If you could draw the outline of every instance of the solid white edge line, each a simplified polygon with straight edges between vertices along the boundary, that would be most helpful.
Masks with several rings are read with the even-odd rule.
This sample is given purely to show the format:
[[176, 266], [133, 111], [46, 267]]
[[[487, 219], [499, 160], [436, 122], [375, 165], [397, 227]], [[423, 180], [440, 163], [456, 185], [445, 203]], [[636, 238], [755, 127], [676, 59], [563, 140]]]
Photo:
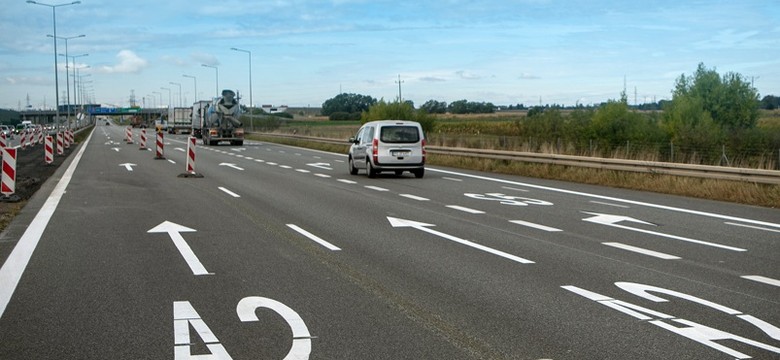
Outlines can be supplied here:
[[545, 231], [552, 232], [558, 232], [563, 231], [563, 230], [534, 223], [524, 221], [520, 220], [510, 220], [509, 222], [528, 227], [534, 228]]
[[231, 191], [226, 188], [222, 187], [218, 187], [218, 189], [236, 198], [242, 197], [241, 196]]
[[1, 318], [21, 278], [42, 235], [57, 207], [73, 175], [94, 132], [92, 131], [55, 187], [10, 254], [0, 270], [0, 318]]
[[677, 260], [682, 258], [677, 256], [663, 253], [642, 248], [624, 244], [615, 242], [604, 242], [603, 245], [605, 245], [629, 251], [662, 259], [667, 260]]
[[287, 226], [297, 232], [315, 242], [323, 246], [332, 251], [340, 251], [340, 248], [332, 244], [301, 228], [296, 225], [292, 224], [287, 224]]
[[756, 275], [748, 275], [744, 276], [741, 276], [741, 278], [758, 282], [778, 287], [780, 287], [780, 280], [778, 280], [762, 276]]

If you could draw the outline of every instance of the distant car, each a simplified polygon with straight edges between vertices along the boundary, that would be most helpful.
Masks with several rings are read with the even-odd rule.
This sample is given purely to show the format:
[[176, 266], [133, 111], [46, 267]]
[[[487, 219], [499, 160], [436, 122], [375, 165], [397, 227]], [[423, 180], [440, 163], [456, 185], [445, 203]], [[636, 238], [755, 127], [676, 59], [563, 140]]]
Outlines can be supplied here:
[[391, 120], [367, 122], [358, 131], [355, 137], [350, 139], [351, 145], [348, 153], [350, 174], [355, 175], [362, 169], [366, 171], [368, 177], [372, 178], [382, 172], [393, 172], [397, 175], [401, 175], [404, 171], [408, 171], [421, 179], [424, 175], [424, 167], [426, 155], [426, 142], [422, 127], [419, 123], [411, 121]]
[[13, 139], [13, 135], [14, 133], [12, 129], [7, 125], [0, 125], [0, 133], [4, 134], [8, 139]]

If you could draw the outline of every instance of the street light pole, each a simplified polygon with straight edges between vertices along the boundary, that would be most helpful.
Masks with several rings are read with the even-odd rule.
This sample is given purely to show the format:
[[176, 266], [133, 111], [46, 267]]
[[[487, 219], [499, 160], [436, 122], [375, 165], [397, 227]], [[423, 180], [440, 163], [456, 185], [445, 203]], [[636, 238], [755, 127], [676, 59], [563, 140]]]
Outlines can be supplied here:
[[250, 104], [249, 109], [253, 108], [252, 89], [252, 55], [251, 51], [237, 48], [234, 47], [230, 49], [232, 50], [247, 53], [249, 56], [249, 86], [250, 100]]
[[218, 81], [219, 83], [218, 67], [205, 64], [202, 64], [203, 67], [207, 67], [215, 69], [216, 79], [216, 83], [215, 88], [216, 92], [216, 96], [219, 96], [219, 88]]
[[27, 0], [27, 3], [50, 7], [52, 9], [53, 27], [54, 55], [54, 59], [55, 65], [54, 64], [55, 74], [55, 93], [56, 105], [55, 107], [56, 121], [59, 121], [60, 114], [59, 113], [59, 98], [58, 75], [58, 61], [57, 42], [56, 19], [56, 8], [58, 7], [79, 4], [82, 2], [80, 1], [74, 1], [70, 3], [66, 3], [53, 5], [42, 3], [31, 0]]
[[[68, 37], [63, 37], [47, 34], [47, 37], [51, 37], [56, 39], [60, 39], [65, 41], [65, 54], [59, 54], [60, 56], [64, 56], [66, 59], [66, 77], [67, 107], [66, 116], [68, 119], [68, 128], [70, 128], [70, 115], [71, 111], [70, 92], [70, 86], [69, 77], [70, 79], [69, 70], [68, 59], [69, 55], [68, 48], [68, 40], [78, 38], [85, 37], [85, 35], [81, 35]], [[75, 85], [75, 79], [74, 81], [74, 87]], [[74, 95], [75, 97], [75, 90]]]
[[170, 88], [162, 87], [160, 88], [163, 90], [167, 90], [169, 93], [169, 99], [168, 106], [170, 109], [171, 105], [171, 90]]
[[158, 95], [160, 100], [159, 102], [159, 106], [162, 107], [162, 93], [158, 91], [154, 91], [151, 93]]
[[195, 76], [184, 74], [183, 77], [192, 78], [194, 82], [195, 102], [200, 101], [198, 100], [197, 83], [197, 79]]
[[76, 78], [78, 69], [76, 68], [75, 59], [78, 57], [84, 57], [90, 55], [85, 53], [85, 54], [78, 55], [74, 56], [70, 56], [70, 57], [73, 61], [73, 65], [74, 71], [73, 69], [74, 75], [74, 105], [78, 105], [78, 100], [76, 87], [77, 85], [77, 80]]
[[179, 83], [174, 82], [170, 82], [171, 85], [177, 85], [179, 89], [179, 101], [178, 103], [179, 107], [182, 107], [182, 91], [181, 84]]

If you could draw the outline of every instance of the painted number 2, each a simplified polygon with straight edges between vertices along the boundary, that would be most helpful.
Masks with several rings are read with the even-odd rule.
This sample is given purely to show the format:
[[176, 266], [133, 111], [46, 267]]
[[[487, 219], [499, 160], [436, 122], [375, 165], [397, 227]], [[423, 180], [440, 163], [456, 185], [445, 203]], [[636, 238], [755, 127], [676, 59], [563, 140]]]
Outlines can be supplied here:
[[[175, 342], [174, 351], [174, 360], [232, 360], [232, 358], [191, 304], [187, 301], [178, 301], [173, 303], [174, 317], [174, 338]], [[311, 352], [311, 336], [302, 318], [293, 310], [287, 306], [275, 300], [262, 297], [247, 297], [238, 302], [236, 312], [241, 322], [254, 322], [259, 320], [256, 314], [256, 309], [265, 308], [274, 311], [280, 315], [291, 327], [293, 339], [292, 348], [283, 360], [308, 360]], [[210, 354], [196, 355], [191, 355], [190, 327], [195, 330], [210, 352]]]
[[522, 197], [512, 196], [506, 195], [499, 193], [491, 193], [481, 194], [469, 193], [465, 193], [464, 195], [471, 198], [485, 200], [498, 201], [504, 205], [521, 206], [536, 205], [549, 206], [553, 205], [553, 203], [541, 200]]

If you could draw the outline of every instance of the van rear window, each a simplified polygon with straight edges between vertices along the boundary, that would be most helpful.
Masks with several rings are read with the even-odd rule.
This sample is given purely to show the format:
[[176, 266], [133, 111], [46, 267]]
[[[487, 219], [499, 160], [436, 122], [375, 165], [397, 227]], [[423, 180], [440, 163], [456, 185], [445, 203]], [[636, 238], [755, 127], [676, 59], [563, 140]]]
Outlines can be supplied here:
[[420, 141], [420, 135], [417, 126], [404, 126], [400, 125], [398, 126], [385, 126], [381, 127], [380, 136], [380, 141], [387, 143], [415, 143]]

